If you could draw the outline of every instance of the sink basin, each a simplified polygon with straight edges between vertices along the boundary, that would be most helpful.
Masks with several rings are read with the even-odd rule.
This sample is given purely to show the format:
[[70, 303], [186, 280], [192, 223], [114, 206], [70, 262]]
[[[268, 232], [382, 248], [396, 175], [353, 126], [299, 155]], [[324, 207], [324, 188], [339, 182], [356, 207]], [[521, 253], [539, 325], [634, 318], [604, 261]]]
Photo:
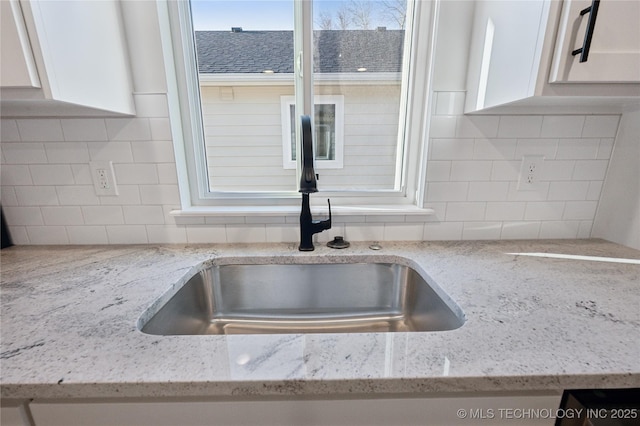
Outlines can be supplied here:
[[404, 265], [384, 263], [351, 263], [347, 264], [255, 264], [213, 266], [198, 273], [187, 281], [167, 302], [158, 307], [153, 307], [143, 314], [138, 326], [143, 333], [159, 335], [258, 334], [444, 331], [459, 328], [464, 322], [464, 313], [440, 288], [432, 284], [412, 268]]

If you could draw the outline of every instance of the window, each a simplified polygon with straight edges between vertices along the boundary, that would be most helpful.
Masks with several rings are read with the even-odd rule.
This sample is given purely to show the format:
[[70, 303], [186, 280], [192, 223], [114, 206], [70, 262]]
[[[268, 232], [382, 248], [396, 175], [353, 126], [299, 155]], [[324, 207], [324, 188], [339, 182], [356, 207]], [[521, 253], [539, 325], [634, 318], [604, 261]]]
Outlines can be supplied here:
[[[314, 145], [315, 169], [343, 168], [344, 112], [344, 98], [341, 94], [336, 96], [314, 96]], [[295, 111], [295, 98], [290, 96], [282, 96], [281, 101], [281, 106], [283, 145], [283, 168], [296, 169], [297, 140], [295, 136], [296, 122], [298, 115]]]
[[[299, 140], [297, 136], [298, 111], [311, 115], [314, 122], [315, 162], [319, 190], [331, 198], [333, 206], [364, 205], [423, 206], [429, 97], [434, 18], [437, 14], [437, 3], [408, 0], [403, 17], [393, 26], [388, 16], [381, 26], [373, 18], [384, 13], [351, 10], [350, 25], [343, 19], [348, 7], [383, 7], [388, 1], [357, 2], [352, 0], [329, 2], [317, 0], [312, 5], [308, 0], [244, 2], [200, 0], [192, 3], [169, 1], [161, 4], [160, 13], [167, 73], [175, 78], [175, 86], [169, 87], [168, 96], [177, 98], [180, 108], [172, 106], [171, 114], [183, 211], [194, 207], [299, 205]], [[224, 28], [202, 29], [200, 21], [207, 7], [217, 18], [240, 5], [245, 17], [256, 14], [265, 25], [254, 29], [232, 19], [223, 22]], [[271, 14], [290, 17], [291, 23], [269, 28]], [[283, 15], [281, 7], [289, 8]]]

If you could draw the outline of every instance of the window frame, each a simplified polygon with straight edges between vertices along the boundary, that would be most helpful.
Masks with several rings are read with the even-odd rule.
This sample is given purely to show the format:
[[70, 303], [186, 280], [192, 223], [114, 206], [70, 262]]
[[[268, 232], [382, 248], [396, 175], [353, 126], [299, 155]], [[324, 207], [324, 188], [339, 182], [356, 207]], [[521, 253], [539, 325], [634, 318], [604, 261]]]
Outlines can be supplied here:
[[[261, 211], [265, 214], [293, 211], [299, 207], [300, 194], [296, 191], [262, 192], [249, 192], [209, 191], [203, 139], [203, 123], [200, 102], [194, 35], [189, 2], [177, 2], [169, 0], [157, 0], [161, 42], [167, 78], [167, 93], [170, 123], [173, 140], [181, 205], [181, 210], [174, 211], [176, 215], [238, 214]], [[404, 147], [399, 154], [404, 159], [397, 164], [404, 170], [398, 177], [393, 190], [347, 191], [322, 191], [322, 197], [314, 197], [312, 204], [324, 205], [326, 197], [332, 198], [334, 210], [360, 213], [385, 211], [391, 214], [406, 212], [428, 213], [431, 209], [424, 209], [426, 182], [427, 148], [432, 97], [431, 85], [437, 19], [440, 0], [427, 1], [409, 0], [408, 10], [413, 12], [414, 19], [410, 19], [405, 30], [411, 34], [411, 43], [405, 43], [404, 65], [402, 69], [408, 70], [407, 84], [403, 85], [402, 96], [406, 98], [406, 109], [400, 111], [402, 127], [398, 130], [404, 136]]]

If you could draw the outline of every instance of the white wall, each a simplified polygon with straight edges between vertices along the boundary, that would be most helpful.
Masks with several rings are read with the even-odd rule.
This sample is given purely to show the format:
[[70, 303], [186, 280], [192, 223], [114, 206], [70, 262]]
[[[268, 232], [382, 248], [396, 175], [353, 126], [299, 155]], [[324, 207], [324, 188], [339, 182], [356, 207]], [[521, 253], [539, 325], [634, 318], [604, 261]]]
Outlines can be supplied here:
[[[123, 2], [132, 65], [136, 105], [139, 115], [135, 118], [23, 119], [1, 118], [1, 201], [14, 243], [21, 244], [209, 243], [224, 242], [298, 241], [298, 217], [212, 217], [177, 221], [169, 212], [180, 207], [159, 39], [153, 2]], [[408, 240], [502, 238], [566, 238], [589, 237], [618, 126], [619, 116], [554, 115], [469, 117], [462, 115], [464, 92], [460, 92], [464, 74], [461, 70], [442, 67], [435, 72], [449, 77], [438, 80], [447, 83], [437, 87], [431, 132], [427, 185], [427, 205], [436, 209], [436, 215], [426, 220], [402, 216], [388, 218], [361, 216], [336, 218], [334, 230], [320, 234], [321, 240], [342, 234], [352, 240]], [[514, 190], [520, 156], [532, 153], [544, 154], [548, 168], [542, 190], [524, 193]], [[99, 197], [94, 194], [88, 163], [95, 160], [113, 160], [120, 193], [118, 197]], [[455, 20], [446, 15], [445, 31], [438, 48], [453, 55], [446, 62], [450, 68], [465, 63], [464, 39], [451, 30]]]
[[593, 236], [602, 238], [635, 248], [640, 250], [640, 111], [623, 114], [609, 167], [594, 224]]

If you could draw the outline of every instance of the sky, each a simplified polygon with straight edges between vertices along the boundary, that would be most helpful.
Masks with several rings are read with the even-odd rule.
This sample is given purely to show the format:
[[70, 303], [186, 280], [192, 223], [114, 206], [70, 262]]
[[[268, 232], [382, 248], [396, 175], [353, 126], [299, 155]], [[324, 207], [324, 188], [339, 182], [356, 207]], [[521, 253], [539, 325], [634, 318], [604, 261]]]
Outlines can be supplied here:
[[[293, 30], [293, 1], [289, 0], [191, 0], [194, 29], [198, 31], [203, 30], [229, 30], [233, 27], [241, 27], [245, 30]], [[332, 14], [342, 6], [349, 3], [349, 0], [314, 0], [314, 21], [317, 21], [318, 14], [323, 10]], [[386, 26], [391, 29], [394, 25], [383, 21], [374, 13], [371, 30], [379, 26]], [[380, 1], [368, 0], [372, 3], [380, 5]]]

